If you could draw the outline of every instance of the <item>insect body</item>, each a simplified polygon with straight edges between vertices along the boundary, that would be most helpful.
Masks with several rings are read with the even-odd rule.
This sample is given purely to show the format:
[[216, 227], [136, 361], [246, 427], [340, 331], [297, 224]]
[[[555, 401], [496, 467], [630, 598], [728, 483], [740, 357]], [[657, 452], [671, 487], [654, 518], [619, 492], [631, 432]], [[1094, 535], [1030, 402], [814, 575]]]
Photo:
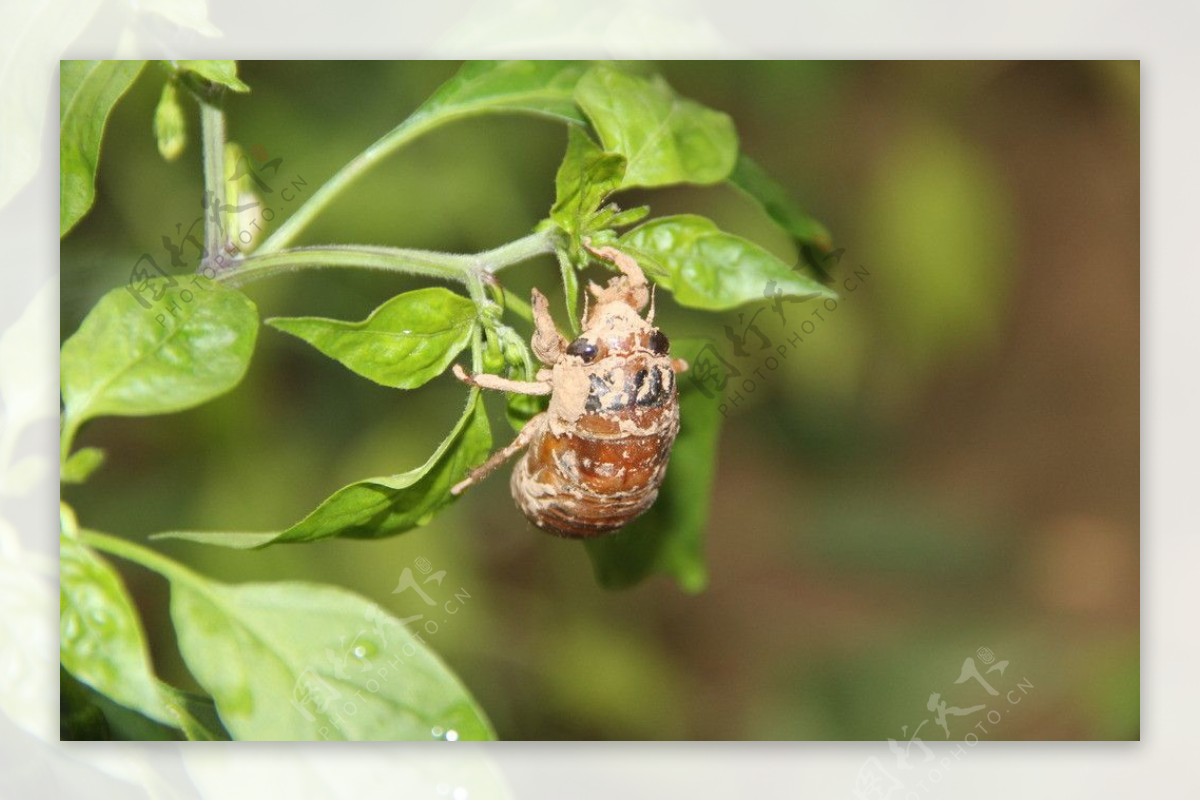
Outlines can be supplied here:
[[506, 391], [551, 396], [547, 410], [531, 419], [512, 443], [496, 453], [451, 490], [456, 495], [486, 476], [522, 448], [528, 448], [513, 472], [510, 486], [517, 505], [534, 525], [557, 535], [581, 538], [603, 535], [624, 527], [654, 503], [666, 471], [671, 449], [680, 425], [675, 374], [687, 368], [686, 362], [670, 359], [668, 338], [653, 325], [653, 307], [645, 320], [640, 315], [650, 298], [644, 274], [632, 258], [612, 248], [593, 249], [599, 257], [611, 259], [622, 272], [604, 287], [588, 286], [595, 302], [584, 317], [581, 336], [568, 344], [555, 328], [545, 296], [533, 289], [535, 329], [532, 345], [535, 355], [550, 368], [539, 371], [534, 382], [518, 382], [487, 374], [471, 376], [456, 365], [454, 374], [471, 385]]

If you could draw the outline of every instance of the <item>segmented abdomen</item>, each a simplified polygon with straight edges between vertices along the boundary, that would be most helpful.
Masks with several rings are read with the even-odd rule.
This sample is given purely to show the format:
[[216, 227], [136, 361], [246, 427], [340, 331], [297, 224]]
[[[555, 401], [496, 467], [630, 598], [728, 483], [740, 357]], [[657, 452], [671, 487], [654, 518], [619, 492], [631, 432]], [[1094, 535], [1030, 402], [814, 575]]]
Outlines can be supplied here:
[[624, 527], [654, 503], [667, 468], [671, 448], [678, 429], [678, 411], [675, 403], [662, 409], [651, 434], [634, 433], [603, 436], [587, 432], [555, 434], [548, 430], [538, 435], [512, 473], [513, 497], [528, 519], [541, 529], [568, 537], [594, 537]]

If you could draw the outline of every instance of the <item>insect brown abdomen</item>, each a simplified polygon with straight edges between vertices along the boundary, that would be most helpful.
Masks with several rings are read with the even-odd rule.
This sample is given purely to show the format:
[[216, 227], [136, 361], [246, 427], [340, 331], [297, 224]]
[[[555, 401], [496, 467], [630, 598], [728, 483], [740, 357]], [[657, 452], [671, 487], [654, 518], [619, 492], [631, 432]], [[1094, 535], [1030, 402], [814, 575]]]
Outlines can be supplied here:
[[655, 425], [649, 427], [650, 433], [597, 433], [587, 428], [603, 428], [612, 418], [595, 417], [593, 426], [581, 426], [573, 433], [542, 432], [530, 445], [528, 451], [512, 472], [513, 496], [527, 518], [539, 528], [558, 535], [579, 538], [600, 536], [625, 526], [653, 504], [666, 471], [672, 444], [678, 429], [678, 408], [672, 404], [655, 411]]

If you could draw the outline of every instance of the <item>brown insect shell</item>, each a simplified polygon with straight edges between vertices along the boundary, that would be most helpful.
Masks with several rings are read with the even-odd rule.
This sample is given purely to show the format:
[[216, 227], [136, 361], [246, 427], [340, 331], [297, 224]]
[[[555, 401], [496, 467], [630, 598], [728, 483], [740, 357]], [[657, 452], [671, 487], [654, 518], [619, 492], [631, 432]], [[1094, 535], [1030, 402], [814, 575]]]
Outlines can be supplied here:
[[554, 364], [552, 383], [554, 390], [548, 407], [550, 430], [554, 433], [586, 433], [605, 436], [654, 433], [661, 417], [659, 408], [644, 409], [636, 406], [618, 411], [587, 411], [586, 405], [594, 376], [614, 375], [613, 385], [618, 388], [623, 385], [622, 374], [631, 375], [642, 369], [658, 369], [662, 375], [669, 376], [671, 395], [676, 394], [670, 355], [657, 355], [651, 351], [649, 339], [656, 329], [644, 320], [633, 307], [622, 301], [612, 301], [594, 306], [579, 337], [597, 345], [599, 353], [591, 363], [585, 363], [581, 357], [565, 354]]
[[[563, 353], [553, 366], [551, 396], [545, 430], [533, 441], [512, 475], [513, 498], [531, 522], [549, 532], [568, 537], [593, 537], [612, 532], [628, 524], [653, 504], [665, 474], [672, 445], [680, 427], [677, 394], [670, 356], [653, 353], [649, 340], [655, 330], [625, 301], [610, 299], [592, 308], [581, 337], [597, 345], [597, 356], [588, 364], [579, 356]], [[638, 397], [628, 398], [641, 370], [645, 370]], [[597, 391], [593, 379], [606, 387], [604, 392]]]

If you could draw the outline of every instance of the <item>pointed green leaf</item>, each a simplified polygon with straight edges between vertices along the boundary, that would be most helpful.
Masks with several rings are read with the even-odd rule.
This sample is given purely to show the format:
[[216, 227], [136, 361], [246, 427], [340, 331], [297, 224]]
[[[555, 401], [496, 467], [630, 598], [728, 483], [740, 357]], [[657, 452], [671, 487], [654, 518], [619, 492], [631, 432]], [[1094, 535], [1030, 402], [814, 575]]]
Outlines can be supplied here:
[[556, 176], [556, 199], [549, 215], [569, 234], [575, 235], [584, 229], [584, 221], [598, 209], [606, 197], [620, 186], [625, 166], [625, 158], [619, 154], [604, 152], [583, 129], [573, 127], [568, 130], [568, 147]]
[[266, 320], [269, 325], [300, 338], [356, 373], [384, 386], [405, 389], [416, 388], [443, 373], [463, 349], [470, 343], [477, 317], [475, 304], [467, 298], [440, 287], [412, 291], [396, 296], [378, 307], [362, 322], [350, 322], [312, 317], [276, 318]]
[[60, 71], [60, 237], [66, 234], [90, 208], [94, 200], [96, 174], [102, 137], [107, 118], [118, 100], [131, 86], [144, 65], [145, 61], [81, 61], [63, 60]]
[[709, 184], [724, 180], [734, 168], [738, 146], [736, 133], [732, 121], [727, 115], [678, 96], [660, 76], [649, 79], [629, 74], [606, 65], [597, 65], [578, 81], [575, 97], [599, 135], [604, 150], [620, 154], [628, 160], [621, 186], [652, 187], [680, 183]]
[[[618, 211], [602, 222], [605, 227], [616, 228], [624, 227], [638, 223], [647, 217], [650, 212], [650, 206], [643, 205]], [[595, 224], [599, 224], [598, 220]]]
[[832, 246], [831, 235], [824, 225], [803, 211], [793, 198], [753, 160], [741, 153], [729, 179], [730, 183], [758, 202], [771, 218], [800, 244], [813, 246], [822, 251], [828, 251]]
[[[707, 568], [703, 553], [703, 543], [716, 464], [718, 439], [722, 419], [715, 396], [711, 396], [689, 380], [686, 372], [679, 376], [681, 429], [673, 448], [663, 486], [654, 505], [630, 525], [613, 535], [588, 541], [585, 545], [597, 582], [604, 587], [615, 589], [633, 586], [653, 574], [669, 575], [687, 593], [701, 592], [707, 584]], [[672, 355], [682, 357], [695, 364], [696, 356], [708, 341], [683, 339], [672, 342]]]
[[709, 219], [695, 215], [680, 215], [652, 220], [620, 236], [618, 247], [629, 250], [662, 288], [670, 290], [680, 305], [700, 309], [721, 310], [776, 296], [793, 297], [836, 297], [835, 293], [811, 277], [795, 270], [763, 248], [745, 239], [722, 231]]
[[488, 719], [455, 675], [401, 622], [371, 601], [338, 588], [298, 582], [226, 585], [191, 574], [186, 580], [171, 579], [171, 616], [177, 632], [180, 652], [193, 676], [213, 698], [228, 731], [238, 740], [377, 740], [494, 739]]
[[131, 286], [110, 290], [90, 312], [76, 332], [63, 345], [61, 353], [61, 381], [64, 410], [64, 437], [68, 442], [75, 429], [87, 419], [105, 415], [132, 416], [170, 413], [193, 407], [233, 389], [247, 370], [259, 326], [256, 307], [246, 296], [201, 277], [176, 278], [174, 287], [166, 286], [167, 279], [155, 278], [141, 297], [146, 300], [161, 292], [153, 308], [142, 307]]
[[119, 576], [113, 568], [65, 530], [60, 537], [60, 657], [64, 668], [80, 681], [117, 702], [162, 723], [175, 725], [176, 721], [161, 699], [158, 682], [151, 667], [147, 642], [136, 610]]
[[237, 62], [232, 60], [182, 60], [173, 63], [180, 72], [188, 72], [193, 73], [210, 82], [240, 93], [250, 92], [250, 87], [240, 80], [237, 74]]
[[392, 135], [407, 127], [426, 123], [431, 117], [465, 116], [489, 112], [524, 112], [558, 119], [575, 124], [585, 123], [574, 101], [575, 84], [587, 69], [587, 63], [574, 61], [471, 61], [464, 64], [457, 74], [441, 86]]
[[485, 408], [478, 390], [473, 389], [469, 396], [466, 410], [454, 429], [425, 464], [405, 473], [362, 480], [341, 488], [300, 522], [281, 532], [165, 532], [154, 537], [180, 539], [242, 549], [259, 548], [275, 543], [313, 541], [336, 537], [373, 539], [398, 534], [429, 522], [437, 510], [451, 502], [450, 488], [487, 457], [491, 446], [491, 435]]
[[105, 459], [105, 453], [102, 449], [90, 447], [80, 449], [71, 455], [61, 466], [60, 479], [61, 483], [80, 484], [86, 482], [92, 473], [102, 465]]

